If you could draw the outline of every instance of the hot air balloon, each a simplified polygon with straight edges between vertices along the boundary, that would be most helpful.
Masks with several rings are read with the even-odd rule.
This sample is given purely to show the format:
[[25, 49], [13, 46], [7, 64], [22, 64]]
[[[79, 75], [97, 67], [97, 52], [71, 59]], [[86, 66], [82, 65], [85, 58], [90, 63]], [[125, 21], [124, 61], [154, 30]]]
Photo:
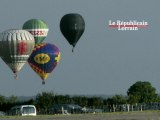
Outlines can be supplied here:
[[24, 23], [22, 28], [28, 31], [33, 35], [35, 40], [35, 44], [37, 44], [43, 42], [43, 41], [46, 37], [48, 33], [49, 29], [48, 26], [45, 21], [38, 19], [31, 19], [29, 20]]
[[26, 62], [30, 55], [34, 47], [35, 43], [34, 38], [28, 31], [16, 29], [10, 29], [5, 31], [0, 34], [1, 40], [0, 45], [1, 43], [1, 57], [4, 62], [9, 66], [15, 75], [15, 78], [17, 78], [17, 72], [20, 71], [23, 66]]
[[71, 14], [67, 14], [62, 17], [60, 23], [60, 29], [62, 33], [66, 39], [73, 47], [72, 51], [73, 53], [73, 50], [76, 44], [82, 35], [84, 31], [85, 27], [85, 22], [83, 18], [80, 14], [74, 13], [69, 13]]
[[42, 84], [45, 84], [45, 80], [48, 78], [49, 74], [53, 71], [60, 59], [60, 54], [59, 50], [55, 45], [48, 43], [39, 43], [41, 44], [36, 44], [32, 53], [28, 60], [28, 62], [32, 69], [40, 76], [42, 80]]

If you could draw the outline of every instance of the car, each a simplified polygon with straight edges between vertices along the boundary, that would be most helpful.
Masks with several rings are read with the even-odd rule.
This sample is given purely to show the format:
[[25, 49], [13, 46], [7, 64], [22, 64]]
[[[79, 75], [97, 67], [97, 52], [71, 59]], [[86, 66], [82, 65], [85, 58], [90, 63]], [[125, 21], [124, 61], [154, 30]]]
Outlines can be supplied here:
[[0, 112], [0, 116], [5, 116], [7, 114], [5, 112], [1, 111]]

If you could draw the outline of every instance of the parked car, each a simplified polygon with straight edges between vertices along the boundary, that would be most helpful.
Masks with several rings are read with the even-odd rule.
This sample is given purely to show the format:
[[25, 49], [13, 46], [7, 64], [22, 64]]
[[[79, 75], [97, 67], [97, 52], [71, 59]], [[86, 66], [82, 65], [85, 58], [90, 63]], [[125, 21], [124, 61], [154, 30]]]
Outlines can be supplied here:
[[7, 114], [5, 112], [1, 111], [0, 112], [0, 116], [5, 116]]

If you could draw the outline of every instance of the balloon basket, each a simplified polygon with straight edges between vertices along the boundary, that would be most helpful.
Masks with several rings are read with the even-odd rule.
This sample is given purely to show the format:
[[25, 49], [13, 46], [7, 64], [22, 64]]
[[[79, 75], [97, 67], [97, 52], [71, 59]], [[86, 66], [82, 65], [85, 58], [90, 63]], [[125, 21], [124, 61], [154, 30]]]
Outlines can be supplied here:
[[42, 81], [42, 85], [45, 85], [45, 81]]
[[72, 49], [72, 52], [74, 52], [74, 46]]
[[14, 73], [14, 79], [18, 80], [18, 76], [17, 73]]

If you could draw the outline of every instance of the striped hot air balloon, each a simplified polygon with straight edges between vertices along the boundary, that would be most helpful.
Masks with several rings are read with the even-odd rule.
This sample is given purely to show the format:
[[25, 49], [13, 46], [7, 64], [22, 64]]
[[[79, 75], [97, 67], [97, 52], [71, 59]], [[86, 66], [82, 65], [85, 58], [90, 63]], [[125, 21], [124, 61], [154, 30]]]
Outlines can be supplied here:
[[8, 65], [13, 72], [14, 74], [15, 72], [15, 77], [17, 77], [17, 72], [21, 70], [21, 69], [24, 65], [32, 52], [33, 49], [35, 44], [34, 38], [29, 32], [25, 30], [14, 29], [10, 29], [1, 33], [0, 38], [1, 36], [1, 42], [0, 40], [1, 46], [1, 57], [4, 62]]
[[35, 44], [42, 43], [44, 39], [45, 39], [47, 35], [49, 30], [48, 26], [45, 21], [38, 19], [31, 19], [27, 21], [23, 24], [22, 30], [23, 29], [24, 29], [28, 31], [33, 35], [35, 40]]

